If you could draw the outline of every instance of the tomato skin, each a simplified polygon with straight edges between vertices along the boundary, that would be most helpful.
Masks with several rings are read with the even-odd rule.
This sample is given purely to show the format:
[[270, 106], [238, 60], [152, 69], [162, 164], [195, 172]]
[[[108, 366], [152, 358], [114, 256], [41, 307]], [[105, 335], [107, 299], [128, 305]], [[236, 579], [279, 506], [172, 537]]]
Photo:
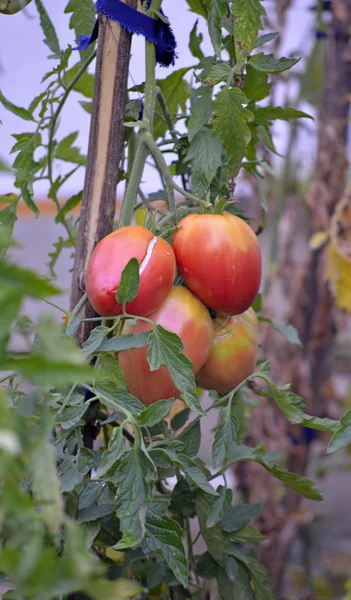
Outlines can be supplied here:
[[[213, 334], [213, 323], [208, 311], [204, 305], [186, 288], [179, 286], [174, 286], [161, 306], [149, 316], [152, 321], [166, 329], [178, 335], [182, 340], [184, 347], [184, 352], [194, 365], [193, 373], [196, 373], [205, 362], [210, 352]], [[124, 374], [129, 391], [147, 405], [151, 404], [159, 400], [178, 396], [179, 392], [173, 382], [166, 368], [162, 367], [155, 371], [151, 371], [147, 359], [147, 346], [140, 348], [132, 349], [119, 352], [118, 359]], [[151, 329], [151, 324], [139, 320], [135, 325], [128, 329], [128, 333], [141, 333]]]
[[233, 315], [242, 313], [252, 305], [260, 287], [262, 266], [261, 253], [257, 237], [250, 227], [241, 218], [227, 213], [221, 214], [190, 214], [178, 223], [179, 230], [173, 235], [173, 248], [180, 273], [189, 288], [205, 305], [218, 312]]
[[121, 314], [122, 306], [118, 304], [115, 299], [116, 294], [123, 270], [131, 258], [136, 257], [140, 266], [140, 285], [137, 297], [131, 302], [126, 304], [126, 308], [129, 313], [141, 316], [147, 316], [161, 304], [170, 290], [174, 282], [176, 271], [176, 265], [174, 253], [171, 246], [163, 239], [155, 236], [143, 226], [127, 226], [113, 232], [101, 240], [94, 250], [89, 263], [86, 278], [86, 290], [89, 301], [96, 312], [102, 316], [112, 316]]
[[231, 391], [247, 377], [254, 372], [257, 356], [257, 335], [258, 323], [256, 313], [251, 307], [241, 315], [232, 316], [220, 315], [214, 320], [214, 333], [213, 342], [210, 354], [207, 360], [196, 375], [196, 384], [205, 389], [214, 390], [221, 394], [225, 394]]

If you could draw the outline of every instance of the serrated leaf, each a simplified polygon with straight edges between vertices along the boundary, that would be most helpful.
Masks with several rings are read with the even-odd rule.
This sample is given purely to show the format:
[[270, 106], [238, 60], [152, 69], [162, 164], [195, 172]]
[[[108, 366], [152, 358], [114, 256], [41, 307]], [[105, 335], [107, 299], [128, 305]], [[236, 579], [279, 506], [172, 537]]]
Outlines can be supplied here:
[[[81, 35], [89, 35], [93, 29], [96, 18], [96, 11], [93, 0], [69, 0], [64, 12], [67, 13], [72, 13], [69, 24], [70, 28], [75, 30], [75, 39], [78, 40]], [[84, 51], [80, 51], [81, 59], [83, 60], [95, 49], [93, 44]]]
[[122, 549], [134, 546], [143, 540], [145, 532], [145, 527], [146, 505], [151, 496], [150, 482], [155, 479], [157, 475], [154, 469], [152, 469], [152, 463], [140, 448], [134, 447], [128, 452], [124, 453], [117, 463], [115, 475], [116, 491], [116, 500], [117, 514], [120, 521], [120, 527], [123, 534], [122, 538], [115, 547], [117, 549]]
[[115, 427], [111, 438], [108, 445], [108, 449], [102, 453], [102, 457], [97, 469], [95, 477], [97, 479], [101, 478], [115, 464], [125, 451], [125, 443], [123, 433], [123, 425], [118, 426], [120, 427]]
[[52, 22], [41, 0], [34, 0], [39, 14], [40, 20], [40, 24], [44, 34], [44, 42], [49, 48], [55, 56], [60, 56], [60, 46], [56, 31]]
[[184, 396], [184, 401], [190, 409], [201, 414], [205, 414], [196, 393], [195, 381], [192, 371], [193, 366], [190, 360], [182, 353], [183, 349], [183, 345], [179, 337], [175, 334], [166, 330], [161, 325], [156, 325], [150, 333], [148, 341], [148, 360], [151, 371], [156, 370], [163, 366], [167, 368], [175, 385]]
[[246, 74], [244, 80], [244, 85], [242, 90], [248, 100], [252, 102], [257, 102], [265, 98], [270, 95], [272, 84], [271, 82], [268, 82], [268, 73], [259, 72], [255, 70], [248, 64], [246, 67]]
[[103, 326], [99, 326], [94, 328], [90, 334], [88, 339], [83, 343], [82, 348], [83, 353], [87, 356], [89, 356], [95, 352], [99, 348], [107, 334], [109, 333], [109, 328]]
[[327, 449], [326, 454], [330, 454], [350, 444], [351, 442], [351, 411], [349, 411], [340, 419], [340, 427], [336, 431], [330, 441]]
[[184, 448], [182, 451], [183, 453], [189, 455], [187, 456], [193, 457], [197, 455], [199, 451], [200, 447], [201, 439], [201, 433], [200, 420], [198, 417], [189, 423], [189, 425], [175, 438], [185, 444]]
[[147, 345], [149, 336], [149, 332], [144, 332], [139, 334], [127, 334], [114, 337], [104, 340], [99, 348], [99, 352], [116, 352], [129, 349], [135, 348], [139, 348]]
[[236, 417], [231, 413], [230, 406], [220, 408], [219, 415], [219, 423], [215, 433], [215, 437], [212, 449], [213, 464], [216, 466], [223, 464], [226, 460], [230, 448], [236, 440], [239, 425]]
[[233, 0], [232, 5], [232, 11], [234, 18], [234, 35], [236, 55], [236, 72], [240, 73], [252, 50], [255, 46], [257, 40], [258, 30], [262, 29], [262, 18], [266, 13], [260, 1], [261, 0]]
[[256, 48], [260, 47], [265, 44], [271, 41], [276, 38], [279, 34], [279, 32], [273, 32], [271, 33], [265, 34], [261, 36], [259, 36], [256, 42], [255, 47]]
[[214, 103], [214, 115], [213, 128], [214, 134], [220, 138], [228, 155], [233, 176], [237, 175], [240, 169], [241, 163], [246, 151], [246, 147], [251, 138], [251, 133], [247, 123], [253, 119], [253, 114], [242, 105], [248, 102], [241, 90], [236, 89], [224, 89], [218, 95]]
[[190, 143], [202, 126], [207, 124], [211, 116], [212, 110], [212, 95], [213, 89], [209, 86], [202, 86], [194, 91], [191, 104], [191, 115], [187, 122], [188, 130], [188, 138]]
[[61, 488], [63, 492], [68, 492], [73, 490], [76, 485], [80, 483], [93, 466], [94, 460], [94, 452], [85, 448], [81, 448], [76, 455], [65, 455], [64, 459], [59, 468], [59, 473], [61, 477]]
[[279, 59], [275, 58], [273, 54], [268, 54], [261, 53], [251, 56], [249, 62], [250, 66], [259, 71], [267, 73], [278, 73], [282, 72], [291, 68], [300, 61], [300, 58], [295, 59], [281, 58]]
[[[289, 472], [288, 470], [283, 467], [276, 465], [269, 467], [263, 464], [269, 473], [284, 483], [304, 497], [309, 499], [323, 501], [323, 493], [319, 490], [315, 488], [315, 483], [307, 478], [297, 474]], [[261, 463], [261, 461], [256, 461]]]
[[68, 199], [59, 211], [55, 218], [55, 222], [57, 223], [61, 223], [63, 222], [66, 215], [77, 206], [81, 202], [82, 198], [82, 191], [81, 191], [76, 194], [75, 194]]
[[222, 81], [225, 82], [227, 81], [232, 71], [231, 67], [230, 67], [229, 63], [225, 62], [219, 62], [212, 66], [206, 78], [206, 82], [210, 82], [214, 84]]
[[197, 19], [190, 33], [189, 44], [189, 48], [193, 56], [201, 61], [203, 57], [204, 59], [204, 55], [201, 49], [201, 44], [203, 40], [203, 36], [202, 33], [197, 34], [198, 19]]
[[205, 18], [207, 18], [208, 12], [210, 8], [211, 4], [211, 0], [186, 0], [187, 3], [191, 11], [204, 17]]
[[241, 528], [245, 525], [253, 518], [257, 516], [262, 512], [264, 502], [257, 502], [259, 503], [247, 504], [241, 504], [237, 506], [231, 507], [229, 509], [223, 518], [221, 522], [222, 529], [227, 532], [231, 532], [236, 531]]
[[55, 152], [56, 158], [65, 161], [74, 163], [82, 166], [86, 166], [86, 156], [81, 155], [79, 148], [72, 145], [77, 138], [79, 132], [73, 132], [61, 140], [56, 147]]
[[236, 543], [241, 543], [245, 544], [250, 543], [258, 543], [265, 539], [265, 536], [263, 535], [249, 523], [246, 523], [243, 527], [231, 534], [231, 539]]
[[[170, 113], [173, 119], [177, 114], [180, 107], [184, 113], [186, 107], [186, 102], [190, 96], [191, 92], [191, 87], [184, 77], [189, 70], [189, 68], [183, 68], [172, 72], [168, 77], [162, 80], [157, 80], [157, 85], [161, 90], [164, 96]], [[168, 127], [164, 120], [156, 116], [154, 127], [154, 138], [163, 137], [168, 128]], [[162, 111], [159, 106], [158, 111]]]
[[61, 409], [57, 412], [55, 421], [57, 424], [61, 424], [62, 429], [66, 430], [71, 428], [75, 426], [80, 422], [86, 411], [89, 405], [84, 403], [84, 397], [82, 397], [82, 401], [77, 405], [73, 405], [65, 407]]
[[[80, 76], [80, 77], [74, 86], [73, 90], [80, 93], [89, 99], [93, 99], [94, 87], [94, 76], [86, 71]], [[78, 63], [65, 72], [65, 81], [68, 86], [77, 74], [82, 66]]]
[[221, 58], [222, 37], [221, 30], [221, 20], [228, 15], [228, 5], [227, 0], [212, 0], [209, 10], [208, 19], [208, 26], [210, 38], [215, 52], [218, 57]]
[[159, 553], [166, 562], [179, 582], [185, 587], [188, 585], [188, 564], [182, 540], [182, 529], [178, 523], [163, 513], [167, 507], [167, 503], [159, 500], [154, 500], [148, 504], [145, 528], [145, 537], [142, 548], [144, 553], [149, 554], [155, 552]]
[[169, 413], [174, 403], [174, 398], [167, 400], [161, 400], [149, 406], [139, 415], [138, 420], [139, 426], [144, 427], [151, 427], [161, 422]]
[[191, 490], [190, 485], [184, 477], [180, 477], [178, 481], [173, 490], [172, 495], [171, 501], [169, 509], [173, 514], [182, 517], [186, 517], [193, 518], [195, 515], [195, 494], [193, 490]]
[[213, 136], [211, 130], [206, 128], [202, 128], [191, 141], [186, 159], [191, 162], [192, 184], [193, 193], [202, 197], [209, 188], [217, 170], [222, 165], [222, 145], [219, 139]]
[[17, 116], [25, 120], [30, 121], [34, 121], [34, 119], [31, 113], [26, 109], [22, 107], [19, 107], [8, 100], [3, 94], [1, 90], [0, 91], [0, 103], [3, 104], [4, 108], [8, 110]]
[[126, 383], [124, 378], [124, 374], [115, 356], [111, 354], [99, 354], [98, 362], [95, 368], [100, 375], [99, 388], [103, 393], [111, 394], [112, 398], [114, 394], [120, 391], [126, 391], [127, 389]]
[[116, 299], [117, 303], [121, 304], [125, 304], [134, 300], [138, 294], [140, 281], [139, 270], [139, 261], [135, 258], [131, 258], [127, 265], [123, 270], [120, 283], [117, 290]]
[[232, 499], [233, 495], [232, 490], [228, 489], [221, 485], [217, 489], [218, 497], [213, 499], [210, 507], [206, 522], [206, 527], [211, 528], [222, 519], [227, 512], [232, 503]]
[[257, 124], [261, 124], [265, 125], [270, 122], [274, 120], [283, 120], [288, 121], [294, 119], [307, 118], [314, 119], [309, 115], [299, 110], [289, 107], [268, 106], [264, 107], [257, 107], [253, 110], [254, 118], [254, 122]]
[[210, 495], [217, 496], [217, 493], [207, 480], [206, 476], [203, 472], [191, 458], [184, 454], [180, 453], [172, 453], [172, 459], [174, 463], [178, 465], [181, 469], [193, 482], [196, 485], [205, 492]]

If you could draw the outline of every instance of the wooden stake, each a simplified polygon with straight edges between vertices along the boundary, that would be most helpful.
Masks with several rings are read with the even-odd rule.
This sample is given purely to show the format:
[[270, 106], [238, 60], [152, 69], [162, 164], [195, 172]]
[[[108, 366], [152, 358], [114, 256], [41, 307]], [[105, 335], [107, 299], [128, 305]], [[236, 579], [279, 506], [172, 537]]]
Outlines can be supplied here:
[[[98, 242], [112, 231], [116, 204], [116, 189], [123, 148], [125, 111], [130, 55], [131, 34], [121, 28], [119, 24], [101, 14], [100, 18], [94, 94], [85, 180], [74, 266], [71, 299], [71, 309], [75, 306], [85, 292], [85, 276], [91, 253]], [[81, 344], [88, 336], [94, 325], [86, 323], [80, 327], [76, 341]], [[97, 316], [91, 306], [87, 303], [84, 317]], [[136, 0], [124, 0], [126, 4], [136, 9]]]

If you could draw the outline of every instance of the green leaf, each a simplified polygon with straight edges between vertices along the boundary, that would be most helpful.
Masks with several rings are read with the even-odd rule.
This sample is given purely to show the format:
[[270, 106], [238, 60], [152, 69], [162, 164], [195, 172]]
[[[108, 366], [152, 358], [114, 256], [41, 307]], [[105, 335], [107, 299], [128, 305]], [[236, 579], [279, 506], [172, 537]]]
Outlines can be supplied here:
[[187, 122], [188, 130], [188, 138], [190, 142], [201, 128], [203, 125], [207, 124], [211, 116], [212, 110], [212, 95], [213, 89], [209, 86], [202, 86], [194, 91], [191, 106], [191, 115]]
[[249, 63], [255, 70], [267, 73], [279, 73], [289, 69], [299, 62], [300, 58], [295, 59], [281, 58], [279, 59], [275, 58], [273, 54], [268, 54], [260, 53], [250, 57]]
[[30, 0], [0, 0], [0, 13], [7, 15], [10, 15], [15, 14], [23, 9], [27, 5], [32, 1]]
[[218, 137], [213, 137], [211, 129], [206, 128], [202, 128], [191, 141], [187, 155], [186, 160], [191, 162], [192, 184], [192, 192], [201, 198], [209, 188], [216, 174], [217, 170], [222, 164], [222, 145]]
[[109, 328], [104, 326], [99, 326], [94, 328], [90, 334], [88, 339], [82, 344], [82, 350], [85, 355], [89, 356], [95, 352], [99, 348], [107, 334], [109, 333]]
[[12, 166], [16, 169], [16, 186], [20, 188], [24, 201], [37, 218], [39, 215], [39, 211], [34, 201], [33, 184], [35, 175], [41, 164], [34, 161], [34, 153], [37, 147], [41, 145], [41, 135], [35, 132], [31, 133], [14, 134], [13, 136], [17, 141], [10, 153], [19, 151]]
[[58, 212], [58, 213], [55, 218], [55, 223], [60, 223], [64, 222], [64, 219], [67, 214], [77, 206], [81, 202], [82, 198], [82, 191], [80, 191], [69, 198]]
[[34, 119], [31, 113], [27, 110], [25, 108], [19, 107], [8, 100], [6, 99], [1, 90], [0, 91], [0, 103], [2, 103], [5, 109], [9, 110], [11, 112], [17, 116], [25, 120], [30, 121], [34, 121]]
[[77, 395], [78, 397], [74, 403], [74, 395], [71, 400], [70, 406], [64, 407], [57, 412], [55, 421], [57, 424], [61, 424], [62, 429], [66, 430], [71, 428], [75, 426], [80, 422], [86, 411], [89, 405], [84, 403], [84, 396], [80, 395]]
[[[179, 108], [181, 108], [184, 113], [186, 109], [186, 102], [190, 96], [191, 92], [191, 87], [184, 77], [189, 70], [189, 68], [182, 68], [172, 72], [166, 79], [161, 80], [157, 80], [157, 86], [159, 87], [163, 94], [172, 118], [176, 117]], [[156, 117], [154, 131], [155, 138], [163, 137], [168, 128], [168, 127], [164, 120]], [[162, 112], [158, 104], [158, 112]]]
[[65, 455], [64, 459], [60, 466], [59, 471], [61, 478], [61, 490], [64, 492], [72, 491], [83, 479], [93, 466], [94, 460], [94, 452], [85, 448], [81, 448], [76, 455]]
[[139, 348], [147, 345], [149, 336], [149, 332], [144, 332], [139, 334], [127, 334], [114, 337], [104, 340], [101, 344], [99, 348], [99, 352], [116, 352], [133, 348]]
[[123, 434], [123, 425], [118, 426], [120, 427], [115, 427], [111, 438], [108, 445], [108, 449], [103, 452], [102, 456], [101, 461], [98, 466], [95, 477], [97, 479], [101, 478], [114, 465], [123, 454], [125, 450], [125, 442]]
[[8, 358], [2, 365], [2, 369], [16, 372], [27, 380], [37, 385], [42, 385], [61, 386], [70, 383], [84, 383], [94, 377], [94, 371], [88, 365], [82, 365], [72, 364], [69, 360], [53, 361], [43, 356], [33, 354], [26, 357], [18, 358]]
[[[80, 77], [74, 86], [73, 90], [80, 93], [89, 99], [93, 99], [94, 87], [94, 76], [86, 71], [80, 76]], [[73, 79], [77, 74], [82, 66], [78, 63], [65, 72], [65, 76], [66, 84], [69, 85]]]
[[196, 393], [195, 381], [192, 371], [193, 366], [189, 359], [182, 353], [183, 349], [183, 345], [179, 337], [175, 334], [166, 330], [161, 325], [156, 325], [150, 333], [148, 343], [148, 362], [152, 371], [159, 369], [161, 366], [165, 366], [168, 370], [174, 383], [180, 392], [183, 394], [185, 402], [190, 409], [203, 415], [204, 413]]
[[206, 525], [207, 528], [211, 528], [222, 519], [227, 512], [232, 503], [232, 499], [233, 495], [232, 490], [228, 489], [221, 485], [217, 489], [218, 497], [212, 500], [209, 512], [207, 516]]
[[328, 455], [346, 446], [351, 443], [351, 411], [349, 411], [341, 418], [340, 427], [336, 431], [330, 441], [326, 452]]
[[208, 25], [210, 38], [215, 52], [218, 57], [221, 58], [222, 37], [221, 28], [221, 20], [228, 15], [228, 4], [227, 0], [212, 0], [209, 11], [208, 20]]
[[201, 61], [204, 57], [204, 55], [201, 49], [201, 44], [203, 40], [203, 36], [202, 33], [197, 34], [198, 19], [197, 19], [191, 31], [189, 41], [189, 48], [193, 56]]
[[245, 544], [250, 543], [258, 543], [265, 539], [265, 536], [263, 535], [249, 523], [246, 523], [243, 527], [231, 534], [231, 539], [236, 543], [241, 543]]
[[[6, 348], [9, 338], [11, 329], [20, 309], [22, 302], [22, 296], [17, 294], [16, 295], [9, 289], [6, 293], [4, 289], [0, 291], [0, 356], [2, 355]], [[1, 279], [1, 266], [0, 264], [0, 281]]]
[[228, 578], [230, 582], [234, 582], [236, 579], [238, 575], [239, 567], [238, 563], [235, 558], [229, 555], [226, 555], [224, 559], [225, 565], [225, 570]]
[[279, 32], [274, 32], [266, 34], [265, 34], [259, 37], [258, 38], [255, 45], [255, 48], [261, 47], [263, 45], [271, 41], [276, 38], [279, 34]]
[[240, 73], [250, 54], [254, 47], [257, 40], [258, 30], [263, 28], [262, 23], [262, 18], [266, 13], [260, 1], [261, 0], [234, 0], [232, 4], [232, 11], [234, 19], [234, 34], [236, 57], [236, 72]]
[[49, 48], [55, 56], [60, 56], [60, 46], [58, 38], [55, 29], [51, 20], [41, 0], [34, 0], [39, 14], [40, 20], [40, 24], [43, 31], [45, 37], [44, 42]]
[[245, 566], [245, 567], [249, 573], [254, 589], [254, 597], [258, 600], [277, 600], [273, 593], [269, 590], [268, 585], [271, 581], [270, 578], [263, 568], [257, 563], [256, 554], [248, 552], [245, 548], [236, 547], [232, 547], [230, 551], [230, 555], [235, 557], [240, 562], [242, 567]]
[[114, 504], [94, 504], [86, 508], [79, 511], [77, 519], [77, 523], [86, 523], [95, 521], [101, 518], [109, 515], [115, 511], [115, 507]]
[[204, 17], [205, 18], [207, 18], [208, 12], [210, 8], [211, 4], [211, 0], [186, 0], [187, 3], [191, 11]]
[[[69, 24], [70, 28], [75, 30], [75, 38], [78, 40], [81, 35], [87, 35], [87, 33], [91, 32], [94, 26], [96, 19], [96, 11], [93, 0], [69, 0], [64, 12], [67, 13], [72, 13]], [[81, 59], [84, 60], [94, 49], [93, 43], [86, 51], [80, 51]]]
[[148, 504], [145, 528], [145, 536], [142, 547], [144, 553], [149, 554], [155, 552], [159, 553], [166, 562], [180, 583], [185, 587], [188, 585], [188, 564], [182, 540], [182, 529], [178, 523], [163, 513], [167, 507], [167, 503], [159, 500], [154, 500]]
[[229, 404], [228, 406], [221, 408], [219, 412], [219, 423], [217, 429], [216, 427], [214, 442], [212, 448], [212, 456], [214, 467], [223, 464], [226, 460], [229, 450], [236, 439], [239, 426], [238, 420], [231, 412], [231, 407]]
[[167, 400], [161, 400], [149, 406], [140, 414], [138, 418], [138, 422], [140, 427], [151, 427], [161, 422], [169, 413], [174, 403], [174, 398]]
[[193, 457], [197, 455], [199, 451], [200, 447], [201, 439], [201, 434], [200, 419], [196, 418], [188, 424], [188, 426], [178, 435], [176, 439], [181, 442], [185, 444], [185, 445], [182, 451], [183, 453], [189, 455], [187, 456]]
[[227, 532], [231, 532], [236, 531], [241, 528], [245, 525], [253, 518], [257, 516], [262, 512], [264, 502], [259, 502], [252, 504], [241, 504], [237, 506], [231, 507], [229, 509], [223, 518], [221, 522], [222, 529]]
[[100, 375], [99, 388], [103, 393], [109, 394], [113, 397], [118, 391], [126, 391], [127, 389], [126, 383], [124, 378], [124, 374], [114, 355], [110, 354], [99, 354], [98, 362], [95, 368]]
[[265, 125], [270, 122], [274, 120], [283, 120], [288, 121], [292, 119], [308, 118], [313, 119], [310, 115], [299, 110], [289, 107], [265, 106], [267, 107], [257, 107], [253, 109], [254, 116], [254, 120], [256, 124], [261, 124]]
[[248, 64], [246, 67], [246, 74], [244, 80], [244, 85], [242, 90], [249, 102], [250, 101], [257, 102], [269, 96], [271, 91], [272, 83], [268, 82], [268, 74], [256, 71]]
[[0, 157], [0, 172], [10, 173], [11, 172], [11, 168], [9, 167], [5, 161], [5, 160]]
[[120, 283], [117, 291], [116, 298], [116, 302], [123, 305], [134, 300], [138, 294], [140, 281], [139, 270], [139, 261], [135, 258], [131, 258], [127, 265], [123, 270]]
[[277, 331], [283, 335], [288, 341], [296, 345], [301, 346], [303, 345], [300, 339], [299, 334], [296, 328], [289, 324], [283, 324], [271, 318], [271, 323]]
[[213, 123], [214, 134], [220, 138], [228, 155], [233, 176], [237, 175], [240, 169], [241, 163], [246, 151], [246, 147], [249, 142], [251, 137], [251, 133], [247, 123], [253, 119], [253, 114], [242, 106], [248, 101], [239, 88], [234, 89], [224, 89], [218, 95], [214, 103], [214, 109], [215, 117]]
[[117, 468], [115, 474], [117, 514], [120, 521], [120, 527], [123, 534], [122, 538], [115, 547], [117, 549], [122, 549], [134, 546], [143, 540], [145, 532], [145, 525], [146, 505], [151, 496], [151, 491], [150, 484], [156, 477], [155, 469], [146, 454], [139, 448], [134, 446], [131, 450], [123, 454], [117, 464]]
[[207, 480], [206, 476], [203, 472], [191, 458], [184, 454], [180, 453], [172, 453], [172, 459], [174, 463], [178, 465], [181, 469], [193, 482], [196, 485], [202, 490], [208, 494], [215, 496], [217, 496], [217, 493]]
[[238, 572], [234, 582], [230, 581], [226, 571], [224, 568], [220, 568], [218, 572], [218, 577], [217, 577], [221, 600], [256, 600], [255, 594], [251, 586], [249, 575], [245, 567], [238, 563]]
[[65, 161], [74, 163], [82, 166], [86, 166], [86, 156], [80, 154], [80, 148], [71, 145], [77, 140], [78, 132], [73, 132], [60, 141], [56, 147], [55, 152], [56, 158]]
[[195, 495], [193, 490], [191, 490], [190, 485], [184, 477], [180, 477], [172, 492], [172, 497], [169, 509], [173, 514], [180, 517], [191, 518], [195, 517]]
[[31, 270], [18, 267], [12, 264], [8, 264], [0, 263], [0, 286], [5, 286], [12, 289], [14, 294], [31, 297], [37, 299], [42, 299], [53, 295], [60, 294], [59, 290], [47, 281], [39, 276]]
[[176, 431], [180, 429], [184, 426], [187, 421], [189, 417], [190, 411], [187, 407], [185, 409], [178, 413], [172, 418], [171, 423], [171, 427], [173, 431]]
[[209, 580], [217, 577], [218, 573], [218, 565], [211, 556], [209, 552], [206, 551], [205, 553], [201, 555], [198, 561], [196, 570], [199, 576]]

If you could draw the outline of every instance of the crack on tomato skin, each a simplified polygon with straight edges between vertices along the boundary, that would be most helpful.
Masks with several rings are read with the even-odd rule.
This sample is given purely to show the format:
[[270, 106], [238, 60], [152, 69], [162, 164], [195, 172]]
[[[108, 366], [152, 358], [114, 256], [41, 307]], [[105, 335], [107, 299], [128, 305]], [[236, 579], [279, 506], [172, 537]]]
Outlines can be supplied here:
[[141, 275], [147, 266], [152, 256], [153, 252], [153, 251], [158, 241], [158, 237], [154, 236], [150, 241], [148, 244], [145, 256], [140, 264], [139, 269], [139, 276], [142, 276]]

